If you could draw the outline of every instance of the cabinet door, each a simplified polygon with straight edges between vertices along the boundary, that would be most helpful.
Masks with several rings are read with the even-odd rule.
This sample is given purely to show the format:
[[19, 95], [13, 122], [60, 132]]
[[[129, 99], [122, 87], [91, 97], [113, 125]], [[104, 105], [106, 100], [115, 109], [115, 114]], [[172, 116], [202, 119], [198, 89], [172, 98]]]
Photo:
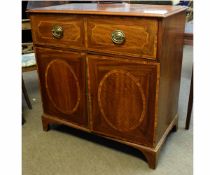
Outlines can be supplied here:
[[91, 118], [92, 130], [97, 133], [134, 143], [141, 144], [149, 146], [153, 145], [156, 109], [156, 94], [158, 87], [159, 63], [151, 63], [144, 61], [135, 61], [113, 57], [98, 56], [88, 55], [88, 65], [90, 82], [89, 85], [90, 86], [92, 113]]
[[40, 80], [43, 105], [44, 113], [45, 113], [54, 117], [57, 117], [70, 122], [83, 126], [87, 126], [86, 106], [85, 87], [85, 57], [80, 53], [73, 52], [67, 51], [58, 51], [50, 49], [36, 48], [36, 54], [38, 69], [39, 76]]

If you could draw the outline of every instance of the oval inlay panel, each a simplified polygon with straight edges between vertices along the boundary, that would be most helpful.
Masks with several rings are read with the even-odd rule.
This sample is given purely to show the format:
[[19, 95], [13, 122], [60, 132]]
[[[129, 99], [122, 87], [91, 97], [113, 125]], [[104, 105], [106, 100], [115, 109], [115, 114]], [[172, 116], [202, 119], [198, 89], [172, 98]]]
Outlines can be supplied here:
[[145, 97], [141, 86], [139, 82], [131, 73], [121, 70], [114, 70], [109, 72], [104, 76], [99, 85], [98, 94], [98, 102], [100, 111], [102, 115], [108, 124], [113, 128], [119, 131], [124, 132], [129, 131], [134, 129], [140, 125], [144, 117], [145, 113]]
[[78, 80], [73, 70], [70, 65], [66, 62], [61, 60], [54, 60], [49, 63], [47, 67], [45, 75], [46, 79], [46, 87], [48, 95], [52, 103], [55, 107], [57, 109], [62, 112], [67, 114], [71, 114], [76, 111], [79, 105], [80, 99], [80, 89]]

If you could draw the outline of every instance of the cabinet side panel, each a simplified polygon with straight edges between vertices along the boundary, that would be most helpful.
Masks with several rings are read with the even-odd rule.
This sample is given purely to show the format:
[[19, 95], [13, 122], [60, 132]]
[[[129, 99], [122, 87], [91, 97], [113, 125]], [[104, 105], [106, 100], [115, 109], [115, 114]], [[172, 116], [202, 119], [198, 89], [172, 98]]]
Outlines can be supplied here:
[[172, 122], [178, 111], [178, 101], [180, 85], [181, 71], [182, 64], [183, 46], [183, 41], [185, 21], [185, 12], [182, 12], [175, 15], [161, 20], [159, 24], [159, 36], [158, 40], [159, 40], [158, 56], [160, 63], [160, 85], [159, 94], [158, 115], [156, 133], [156, 145], [170, 124]]

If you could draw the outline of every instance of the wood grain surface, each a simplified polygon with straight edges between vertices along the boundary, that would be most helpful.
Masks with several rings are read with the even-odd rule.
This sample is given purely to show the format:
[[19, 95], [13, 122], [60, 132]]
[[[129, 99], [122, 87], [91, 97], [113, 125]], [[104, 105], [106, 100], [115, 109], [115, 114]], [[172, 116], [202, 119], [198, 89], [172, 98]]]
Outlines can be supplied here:
[[162, 135], [165, 131], [170, 122], [172, 121], [177, 113], [178, 109], [178, 103], [180, 84], [181, 74], [182, 60], [183, 54], [184, 28], [185, 22], [184, 17], [185, 19], [185, 12], [180, 13], [165, 19], [159, 24], [159, 43], [159, 47], [158, 58], [160, 58], [160, 84], [158, 108], [157, 130], [157, 134], [156, 143], [161, 139]]
[[[159, 152], [168, 134], [173, 128], [177, 129], [178, 123], [178, 102], [182, 61], [184, 28], [185, 20], [185, 12], [186, 8], [175, 6], [162, 6], [127, 4], [72, 4], [33, 9], [29, 10], [32, 27], [33, 38], [37, 61], [43, 107], [42, 121], [44, 130], [48, 130], [48, 125], [52, 123], [62, 124], [96, 134], [134, 147], [142, 151], [147, 159], [150, 168], [155, 168], [157, 164]], [[113, 44], [111, 36], [113, 31], [120, 30], [125, 34], [125, 41], [120, 45]], [[63, 36], [60, 40], [52, 37], [52, 26], [57, 25], [63, 26], [64, 31]]]
[[[80, 16], [76, 16], [72, 15], [71, 16], [61, 15], [46, 15], [40, 14], [38, 15], [32, 16], [30, 17], [32, 22], [33, 34], [33, 41], [35, 44], [39, 44], [51, 46], [64, 47], [69, 48], [67, 47], [76, 48], [83, 48], [84, 46], [84, 24], [83, 20]], [[61, 26], [63, 29], [63, 37], [59, 39], [53, 37], [52, 32], [53, 26], [57, 26], [55, 25]]]
[[82, 126], [88, 126], [88, 120], [86, 108], [85, 80], [85, 60], [83, 55], [79, 53], [75, 52], [54, 50], [50, 49], [38, 48], [36, 47], [35, 51], [36, 53], [37, 63], [40, 81], [43, 106], [44, 113], [61, 118], [64, 120], [75, 123]]
[[[157, 41], [158, 22], [154, 19], [143, 18], [139, 18], [121, 17], [112, 17], [112, 21], [106, 17], [93, 16], [88, 18], [87, 23], [87, 46], [89, 50], [100, 51], [108, 53], [112, 53], [120, 55], [136, 56], [138, 57], [156, 59]], [[116, 44], [112, 42], [112, 32], [117, 30], [122, 31], [125, 35], [125, 41], [121, 44]]]
[[111, 57], [88, 55], [88, 63], [90, 78], [90, 90], [92, 105], [92, 109], [93, 131], [117, 138], [135, 143], [151, 146], [153, 145], [154, 130], [156, 89], [159, 63], [150, 63], [138, 61], [133, 61], [122, 59], [118, 57]]
[[155, 5], [137, 4], [119, 3], [113, 4], [108, 4], [88, 3], [71, 3], [73, 4], [68, 4], [53, 6], [37, 8], [34, 8], [27, 11], [27, 12], [34, 13], [53, 13], [64, 14], [62, 13], [69, 14], [83, 14], [104, 15], [108, 15], [115, 16], [113, 15], [122, 16], [130, 16], [151, 17], [161, 17], [161, 18], [170, 16], [174, 14], [178, 13], [187, 9], [187, 7], [181, 6], [160, 5]]

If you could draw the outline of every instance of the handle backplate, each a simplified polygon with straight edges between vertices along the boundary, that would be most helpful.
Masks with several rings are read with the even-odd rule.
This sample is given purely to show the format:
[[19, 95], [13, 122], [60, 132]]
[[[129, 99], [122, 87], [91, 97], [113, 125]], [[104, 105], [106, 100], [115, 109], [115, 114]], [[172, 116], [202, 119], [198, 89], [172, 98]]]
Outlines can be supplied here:
[[112, 39], [113, 43], [118, 44], [122, 44], [125, 40], [125, 35], [123, 31], [119, 30], [115, 30], [114, 32], [113, 30], [111, 37], [112, 35]]
[[52, 34], [54, 38], [59, 39], [63, 37], [63, 28], [61, 26], [57, 25], [53, 26], [52, 30]]

